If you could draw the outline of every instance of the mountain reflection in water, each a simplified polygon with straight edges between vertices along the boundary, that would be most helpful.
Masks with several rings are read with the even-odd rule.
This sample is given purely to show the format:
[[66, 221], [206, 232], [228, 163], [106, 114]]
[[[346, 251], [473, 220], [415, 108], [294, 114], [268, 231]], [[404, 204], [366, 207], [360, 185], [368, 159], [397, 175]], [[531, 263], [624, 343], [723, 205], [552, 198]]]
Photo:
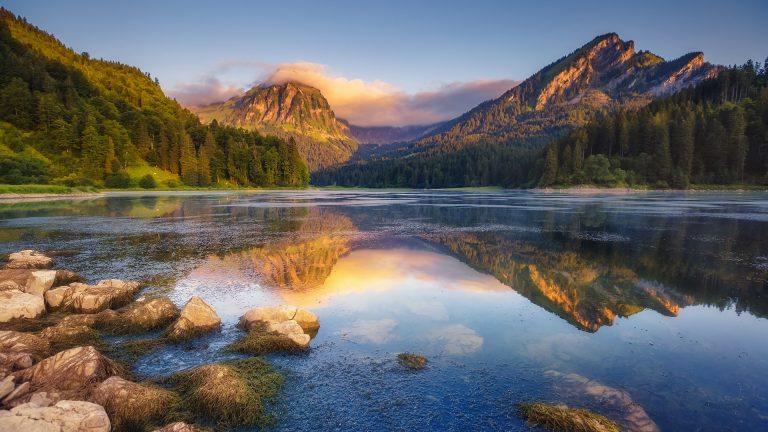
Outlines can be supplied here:
[[[417, 429], [426, 423], [440, 430], [529, 430], [513, 409], [518, 403], [533, 399], [585, 407], [610, 416], [625, 430], [763, 430], [768, 414], [768, 294], [768, 195], [761, 193], [641, 193], [593, 196], [567, 193], [419, 191], [306, 191], [243, 193], [177, 193], [113, 194], [97, 199], [0, 205], [0, 252], [28, 249], [67, 251], [56, 256], [60, 266], [81, 273], [89, 282], [110, 277], [146, 281], [145, 295], [166, 295], [179, 305], [197, 294], [216, 309], [224, 324], [222, 331], [187, 346], [161, 348], [139, 359], [133, 371], [139, 378], [157, 378], [191, 366], [233, 358], [223, 347], [240, 336], [236, 320], [248, 307], [289, 302], [314, 310], [322, 326], [307, 355], [268, 357], [287, 375], [276, 430], [342, 429], [346, 430]], [[396, 354], [412, 350], [428, 357], [428, 367], [416, 374], [406, 373], [397, 365]]]

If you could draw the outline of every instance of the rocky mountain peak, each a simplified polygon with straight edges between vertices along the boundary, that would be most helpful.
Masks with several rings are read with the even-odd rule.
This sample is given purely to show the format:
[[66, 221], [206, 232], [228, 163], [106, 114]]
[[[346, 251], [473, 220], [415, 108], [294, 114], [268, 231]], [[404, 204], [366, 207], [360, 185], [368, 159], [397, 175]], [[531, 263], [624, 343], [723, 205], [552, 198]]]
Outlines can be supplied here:
[[204, 123], [216, 119], [219, 123], [240, 127], [286, 138], [293, 138], [297, 143], [301, 154], [305, 157], [310, 169], [316, 169], [337, 164], [346, 161], [357, 148], [357, 143], [348, 136], [348, 126], [337, 119], [327, 100], [317, 88], [295, 81], [288, 81], [280, 83], [256, 85], [240, 97], [233, 98], [227, 101], [194, 109]]
[[647, 51], [636, 51], [634, 41], [624, 41], [615, 33], [608, 33], [597, 37], [568, 55], [542, 69], [494, 101], [485, 102], [462, 116], [447, 123], [432, 135], [419, 141], [419, 145], [448, 144], [450, 148], [483, 141], [544, 141], [564, 128], [576, 126], [598, 111], [615, 109], [624, 106], [640, 107], [655, 97], [673, 93], [715, 75], [719, 69], [705, 62], [702, 53], [690, 53], [670, 62]]

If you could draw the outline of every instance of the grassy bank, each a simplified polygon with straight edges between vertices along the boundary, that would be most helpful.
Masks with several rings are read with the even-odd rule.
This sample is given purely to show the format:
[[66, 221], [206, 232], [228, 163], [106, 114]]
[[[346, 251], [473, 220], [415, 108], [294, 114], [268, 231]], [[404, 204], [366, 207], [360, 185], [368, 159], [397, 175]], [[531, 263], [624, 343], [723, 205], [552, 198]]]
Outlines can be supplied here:
[[93, 187], [73, 187], [58, 185], [28, 184], [14, 185], [0, 184], [0, 194], [61, 194], [84, 193], [94, 193], [99, 191]]

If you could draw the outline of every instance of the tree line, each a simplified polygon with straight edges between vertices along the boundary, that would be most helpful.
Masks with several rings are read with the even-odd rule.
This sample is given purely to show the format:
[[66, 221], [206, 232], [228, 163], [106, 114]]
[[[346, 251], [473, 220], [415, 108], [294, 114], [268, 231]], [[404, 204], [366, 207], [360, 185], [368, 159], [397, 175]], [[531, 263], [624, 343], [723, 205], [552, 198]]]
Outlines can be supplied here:
[[77, 54], [46, 33], [4, 9], [0, 9], [0, 168], [0, 183], [53, 183], [71, 185], [104, 185], [110, 187], [124, 187], [136, 185], [138, 179], [130, 177], [131, 167], [150, 166], [166, 171], [186, 185], [299, 186], [308, 184], [308, 170], [294, 142], [216, 124], [202, 125], [197, 117], [164, 95], [157, 80], [137, 68], [114, 62], [93, 59], [86, 53]]
[[768, 58], [763, 65], [752, 61], [723, 70], [714, 78], [665, 98], [654, 101], [640, 110], [619, 112], [602, 116], [550, 143], [543, 154], [544, 162], [540, 184], [545, 186], [556, 185], [594, 184], [606, 186], [627, 185], [646, 185], [663, 188], [688, 188], [690, 184], [768, 184]]

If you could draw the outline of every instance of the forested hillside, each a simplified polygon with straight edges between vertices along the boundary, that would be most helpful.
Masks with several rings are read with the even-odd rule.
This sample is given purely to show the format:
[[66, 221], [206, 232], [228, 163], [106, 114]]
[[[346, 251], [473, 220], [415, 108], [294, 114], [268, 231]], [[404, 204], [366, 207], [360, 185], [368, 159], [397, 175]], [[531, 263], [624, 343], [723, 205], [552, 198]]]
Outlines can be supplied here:
[[93, 59], [86, 53], [77, 54], [50, 35], [4, 9], [0, 9], [0, 168], [0, 183], [45, 183], [115, 187], [142, 186], [153, 187], [160, 181], [173, 188], [181, 183], [192, 186], [227, 185], [269, 186], [274, 185], [305, 185], [308, 181], [308, 170], [298, 153], [295, 143], [215, 124], [202, 125], [196, 116], [165, 96], [156, 79], [136, 68], [115, 62]]
[[540, 182], [543, 186], [558, 185], [593, 184], [608, 186], [617, 185], [648, 185], [654, 187], [686, 188], [691, 184], [768, 184], [768, 59], [763, 66], [751, 61], [724, 71], [714, 78], [669, 97], [657, 100], [641, 110], [620, 112], [597, 119], [553, 142], [546, 148], [544, 168]]

